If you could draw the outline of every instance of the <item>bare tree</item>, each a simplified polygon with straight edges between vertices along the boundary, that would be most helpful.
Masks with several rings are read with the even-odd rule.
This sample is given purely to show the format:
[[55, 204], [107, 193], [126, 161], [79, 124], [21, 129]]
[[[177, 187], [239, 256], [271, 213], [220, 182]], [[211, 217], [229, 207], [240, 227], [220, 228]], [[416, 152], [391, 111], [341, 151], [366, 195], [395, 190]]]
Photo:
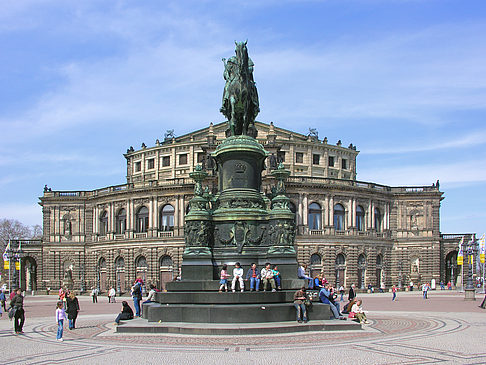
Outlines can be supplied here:
[[37, 225], [32, 226], [32, 228], [31, 233], [32, 231], [31, 238], [34, 239], [41, 239], [43, 235], [43, 231], [41, 226], [37, 224]]
[[26, 239], [32, 237], [32, 231], [30, 227], [25, 225], [20, 222], [16, 220], [10, 219], [0, 219], [0, 247], [3, 251], [8, 243], [9, 240], [16, 239]]

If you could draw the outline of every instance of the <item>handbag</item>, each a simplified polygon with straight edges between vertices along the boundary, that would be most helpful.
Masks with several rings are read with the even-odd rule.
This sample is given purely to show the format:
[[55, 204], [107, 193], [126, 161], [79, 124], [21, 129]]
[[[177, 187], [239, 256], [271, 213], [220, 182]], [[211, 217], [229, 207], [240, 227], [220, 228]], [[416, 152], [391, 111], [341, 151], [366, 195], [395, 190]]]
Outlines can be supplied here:
[[16, 307], [11, 307], [11, 308], [8, 314], [9, 319], [12, 319], [14, 317], [17, 310]]
[[349, 312], [348, 317], [348, 318], [352, 319], [355, 318], [355, 313], [353, 312]]
[[313, 304], [311, 300], [307, 299], [304, 300], [304, 305], [309, 308], [312, 307]]

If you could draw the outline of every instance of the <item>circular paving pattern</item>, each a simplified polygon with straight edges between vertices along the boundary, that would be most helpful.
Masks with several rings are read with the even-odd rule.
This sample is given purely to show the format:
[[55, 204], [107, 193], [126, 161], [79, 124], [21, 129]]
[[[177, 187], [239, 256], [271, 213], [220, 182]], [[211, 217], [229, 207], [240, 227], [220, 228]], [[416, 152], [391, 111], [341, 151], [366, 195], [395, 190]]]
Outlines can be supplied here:
[[[371, 324], [364, 327], [363, 331], [310, 332], [298, 333], [298, 342], [295, 342], [296, 334], [255, 335], [243, 336], [202, 336], [188, 335], [144, 334], [139, 335], [129, 334], [118, 334], [113, 332], [113, 323], [104, 321], [88, 320], [80, 321], [76, 330], [65, 330], [64, 339], [74, 340], [71, 344], [116, 347], [151, 348], [159, 350], [177, 350], [181, 348], [199, 350], [227, 350], [234, 347], [255, 350], [264, 350], [308, 348], [324, 347], [356, 343], [358, 339], [360, 344], [370, 341], [411, 338], [419, 338], [423, 336], [439, 335], [462, 330], [468, 326], [459, 320], [443, 320], [436, 318], [420, 318], [393, 316], [388, 315], [375, 319], [370, 319]], [[26, 331], [26, 336], [35, 341], [55, 341], [57, 326], [52, 324], [45, 325], [40, 324], [33, 326], [31, 331]]]

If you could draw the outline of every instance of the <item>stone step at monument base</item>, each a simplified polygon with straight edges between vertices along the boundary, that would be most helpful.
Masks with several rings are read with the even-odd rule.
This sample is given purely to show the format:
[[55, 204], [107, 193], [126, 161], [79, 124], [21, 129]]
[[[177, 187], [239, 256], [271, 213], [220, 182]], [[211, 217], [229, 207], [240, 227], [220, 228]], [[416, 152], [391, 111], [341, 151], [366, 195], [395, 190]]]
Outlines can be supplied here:
[[[150, 322], [177, 322], [200, 323], [257, 323], [291, 321], [296, 319], [296, 310], [292, 303], [275, 303], [243, 304], [171, 304], [147, 303], [143, 305], [142, 317]], [[308, 309], [308, 316], [310, 320], [329, 320], [331, 316], [329, 305], [321, 303], [315, 303], [312, 307]]]
[[[178, 281], [170, 282], [166, 283], [166, 288], [168, 292], [183, 291], [183, 292], [194, 291], [213, 291], [217, 292], [219, 290], [220, 284], [219, 280], [208, 280], [204, 281], [188, 280]], [[305, 282], [307, 280], [298, 279], [282, 279], [282, 288], [286, 290], [295, 290], [299, 289], [303, 286], [307, 286]], [[245, 287], [245, 291], [250, 291], [250, 284], [248, 280], [244, 282]], [[228, 284], [228, 288], [231, 289], [231, 280]], [[239, 284], [238, 282], [235, 289], [239, 290]]]
[[307, 323], [299, 323], [294, 320], [290, 321], [259, 323], [246, 323], [238, 324], [234, 323], [224, 324], [210, 324], [192, 323], [170, 322], [157, 323], [147, 322], [139, 319], [128, 321], [122, 321], [120, 325], [116, 327], [116, 333], [159, 334], [173, 334], [196, 335], [217, 335], [228, 336], [268, 334], [276, 334], [323, 331], [357, 331], [362, 330], [361, 324], [353, 321], [331, 320], [311, 320]]
[[268, 304], [273, 303], [288, 303], [293, 302], [295, 290], [283, 291], [272, 292], [266, 291], [251, 292], [247, 291], [243, 292], [220, 292], [216, 291], [208, 292], [157, 292], [154, 301], [161, 304], [202, 304], [206, 305], [211, 304], [260, 304], [264, 303]]

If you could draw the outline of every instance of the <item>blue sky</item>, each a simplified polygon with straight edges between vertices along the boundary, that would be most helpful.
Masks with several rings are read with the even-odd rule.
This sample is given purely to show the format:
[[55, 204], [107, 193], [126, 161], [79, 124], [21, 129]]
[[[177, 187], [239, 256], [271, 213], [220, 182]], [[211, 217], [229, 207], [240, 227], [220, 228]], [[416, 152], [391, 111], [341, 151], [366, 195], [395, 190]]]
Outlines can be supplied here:
[[310, 127], [318, 129], [320, 138], [327, 136], [331, 143], [355, 144], [361, 152], [358, 158], [358, 179], [394, 186], [413, 185], [430, 185], [439, 179], [445, 195], [441, 210], [441, 229], [442, 233], [485, 232], [486, 180], [486, 5], [485, 1], [410, 0], [236, 1], [90, 1], [8, 0], [1, 3], [0, 23], [0, 217], [17, 219], [27, 224], [41, 224], [41, 210], [37, 203], [45, 183], [56, 190], [88, 190], [125, 182], [125, 160], [122, 155], [131, 144], [138, 149], [143, 141], [150, 146], [170, 128], [180, 135], [224, 120], [219, 110], [224, 83], [221, 58], [233, 56], [235, 40], [248, 40], [249, 53], [254, 62], [261, 109], [258, 120], [306, 134]]

